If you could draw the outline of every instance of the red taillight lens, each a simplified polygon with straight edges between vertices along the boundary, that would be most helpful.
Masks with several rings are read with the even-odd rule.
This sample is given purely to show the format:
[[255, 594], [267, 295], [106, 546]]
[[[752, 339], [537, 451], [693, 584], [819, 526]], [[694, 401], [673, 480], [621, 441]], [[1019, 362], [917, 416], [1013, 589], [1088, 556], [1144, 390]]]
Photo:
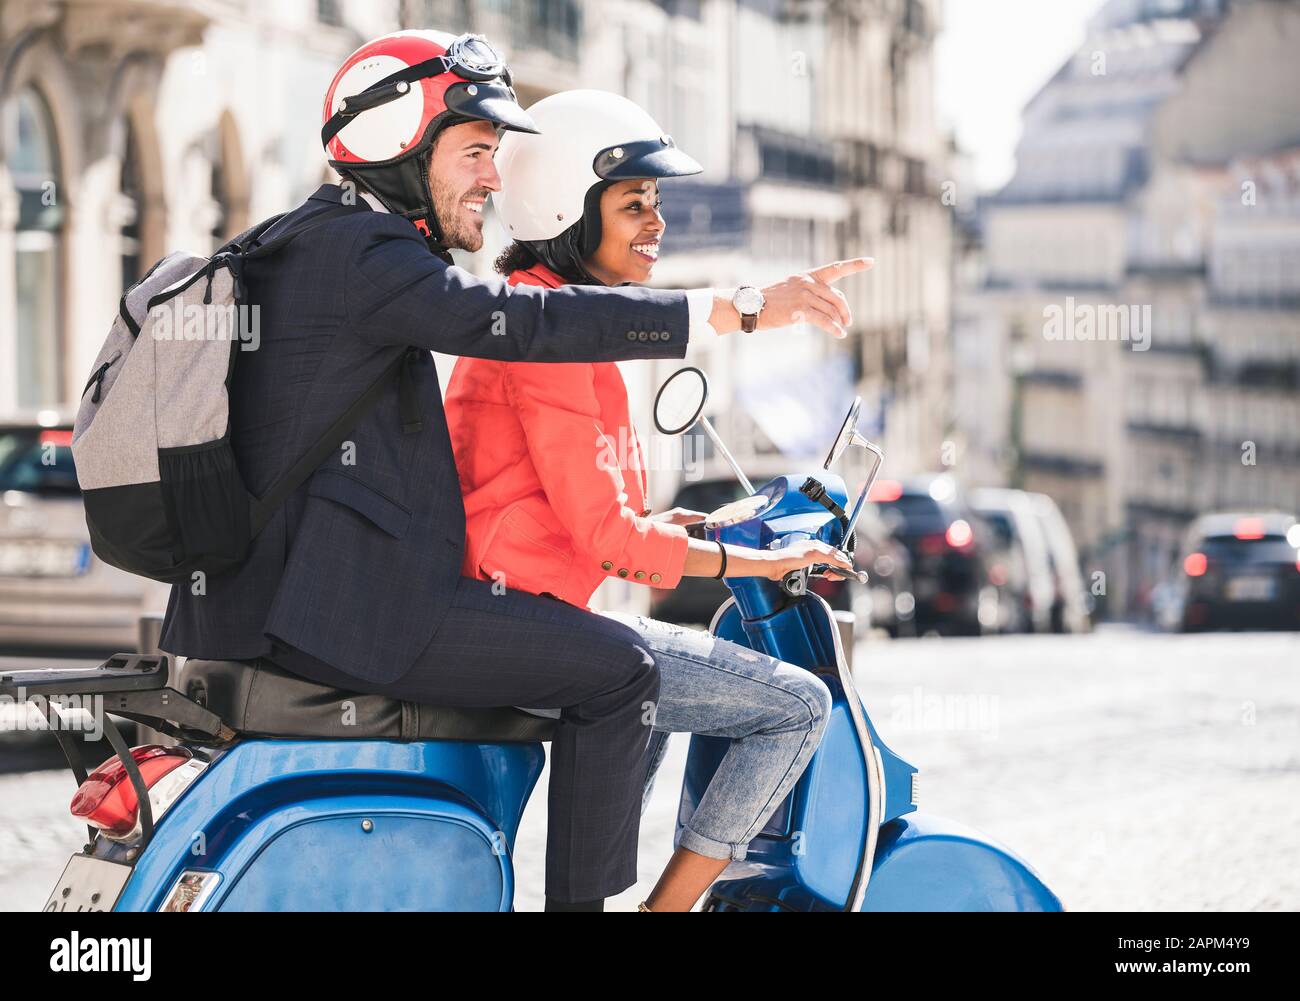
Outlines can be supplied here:
[[962, 519], [957, 519], [949, 527], [945, 535], [946, 542], [953, 548], [960, 549], [967, 547], [973, 542], [973, 532], [968, 522]]
[[874, 482], [868, 495], [868, 500], [880, 503], [887, 503], [901, 499], [903, 488], [901, 482], [890, 480], [881, 480]]
[[[93, 771], [74, 796], [71, 806], [71, 814], [112, 836], [121, 837], [131, 833], [138, 820], [138, 799], [124, 764], [114, 756]], [[183, 748], [146, 745], [130, 750], [146, 785], [150, 788], [165, 776], [191, 759], [191, 753]]]
[[947, 549], [947, 544], [945, 536], [941, 534], [934, 534], [921, 536], [918, 541], [918, 548], [921, 554], [926, 555], [935, 555], [943, 552]]
[[1234, 527], [1234, 535], [1238, 540], [1249, 541], [1262, 539], [1265, 535], [1263, 521], [1258, 518], [1242, 518], [1237, 521]]
[[1194, 552], [1186, 557], [1183, 565], [1186, 574], [1191, 577], [1198, 577], [1204, 575], [1207, 569], [1208, 563], [1206, 556], [1202, 553], [1198, 552]]

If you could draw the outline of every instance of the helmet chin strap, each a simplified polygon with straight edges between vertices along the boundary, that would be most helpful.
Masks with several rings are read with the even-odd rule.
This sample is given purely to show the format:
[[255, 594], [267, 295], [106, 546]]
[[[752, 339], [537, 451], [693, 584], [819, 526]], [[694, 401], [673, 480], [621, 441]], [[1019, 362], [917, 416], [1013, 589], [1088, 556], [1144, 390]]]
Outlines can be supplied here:
[[583, 217], [554, 238], [540, 241], [519, 241], [548, 268], [572, 284], [601, 285], [606, 284], [593, 276], [584, 263], [600, 245], [602, 234], [600, 208], [600, 199], [605, 189], [615, 182], [603, 181], [589, 188], [584, 200]]
[[407, 219], [422, 233], [430, 250], [447, 261], [451, 260], [443, 228], [438, 218], [429, 181], [431, 159], [437, 136], [446, 128], [474, 120], [463, 116], [446, 113], [432, 122], [418, 146], [394, 159], [376, 164], [347, 164], [335, 162], [333, 166], [343, 174], [348, 175], [378, 199], [392, 213]]

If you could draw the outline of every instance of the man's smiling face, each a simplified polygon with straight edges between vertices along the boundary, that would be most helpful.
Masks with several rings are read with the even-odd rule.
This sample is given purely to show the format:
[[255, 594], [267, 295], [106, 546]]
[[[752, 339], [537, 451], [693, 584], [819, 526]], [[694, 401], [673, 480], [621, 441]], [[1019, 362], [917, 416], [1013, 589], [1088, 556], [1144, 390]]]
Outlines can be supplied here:
[[478, 251], [483, 245], [483, 207], [488, 195], [501, 189], [501, 181], [492, 159], [499, 141], [494, 126], [483, 120], [450, 127], [442, 131], [435, 142], [430, 163], [430, 187], [438, 220], [442, 228], [446, 247], [472, 251]]

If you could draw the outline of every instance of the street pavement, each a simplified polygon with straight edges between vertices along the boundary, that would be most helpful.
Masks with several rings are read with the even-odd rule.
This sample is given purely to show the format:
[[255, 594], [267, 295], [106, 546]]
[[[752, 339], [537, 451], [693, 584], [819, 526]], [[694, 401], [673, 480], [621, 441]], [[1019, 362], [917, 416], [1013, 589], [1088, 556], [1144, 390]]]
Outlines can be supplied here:
[[[1300, 634], [1242, 632], [1178, 637], [1107, 626], [1090, 635], [863, 642], [857, 647], [856, 679], [873, 722], [888, 747], [920, 769], [919, 809], [973, 826], [1013, 850], [1033, 866], [1072, 910], [1300, 910]], [[67, 812], [74, 785], [67, 771], [48, 769], [0, 773], [0, 910], [37, 910], [85, 833]], [[643, 820], [638, 884], [609, 903], [609, 910], [632, 910], [648, 893], [671, 852], [679, 785], [690, 738], [675, 735]], [[546, 775], [526, 812], [515, 852], [519, 910], [542, 909]], [[42, 762], [6, 743], [0, 750], [11, 765], [33, 768]]]

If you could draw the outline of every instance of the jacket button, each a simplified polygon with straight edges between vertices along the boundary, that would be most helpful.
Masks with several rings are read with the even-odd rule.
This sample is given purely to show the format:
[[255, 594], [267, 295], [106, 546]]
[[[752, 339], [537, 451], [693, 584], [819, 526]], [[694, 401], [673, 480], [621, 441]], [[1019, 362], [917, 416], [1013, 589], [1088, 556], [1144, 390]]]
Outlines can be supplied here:
[[653, 573], [650, 578], [653, 583], [658, 583], [662, 580], [662, 576], [658, 573]]
[[630, 341], [636, 340], [636, 332], [631, 330], [627, 332], [627, 339]]
[[617, 572], [621, 578], [626, 578], [629, 574], [629, 570], [626, 568], [620, 568]]
[[643, 571], [636, 571], [634, 575], [635, 579], [639, 580], [643, 580], [648, 575]]
[[666, 341], [670, 339], [670, 334], [667, 330], [662, 333], [662, 340]]
[[612, 561], [603, 561], [601, 564], [601, 568], [605, 571], [610, 571], [613, 567]]
[[650, 334], [650, 338], [652, 341], [656, 341], [660, 340], [661, 335], [659, 331], [651, 331]]
[[648, 341], [648, 333], [645, 331], [639, 331], [638, 334], [638, 339], [641, 341]]

